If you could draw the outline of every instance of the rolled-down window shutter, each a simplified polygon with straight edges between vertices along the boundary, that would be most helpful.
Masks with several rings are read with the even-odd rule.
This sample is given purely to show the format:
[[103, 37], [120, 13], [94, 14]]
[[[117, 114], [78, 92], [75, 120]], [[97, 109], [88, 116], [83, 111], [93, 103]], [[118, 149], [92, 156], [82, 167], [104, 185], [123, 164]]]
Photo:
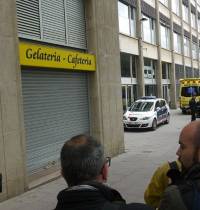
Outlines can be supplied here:
[[156, 19], [156, 12], [155, 8], [154, 8], [148, 4], [144, 1], [141, 1], [141, 7], [142, 13], [149, 17], [154, 18], [152, 19]]
[[85, 49], [86, 47], [86, 26], [84, 8], [84, 4], [82, 0], [66, 0], [66, 17], [67, 31], [67, 35], [68, 45], [74, 47]]
[[34, 0], [28, 1], [30, 0], [16, 0], [17, 13], [17, 17], [18, 29], [19, 36], [29, 36], [39, 39], [37, 38], [41, 38], [40, 35], [40, 24], [39, 5], [39, 0]]
[[26, 132], [27, 166], [29, 175], [42, 171], [49, 167], [53, 166], [59, 162], [59, 156], [60, 150], [64, 142], [74, 136], [83, 133], [89, 133], [90, 126], [89, 125], [89, 114], [87, 73], [80, 72], [76, 72], [52, 70], [42, 69], [44, 70], [28, 69], [22, 69], [22, 90], [23, 96], [24, 118]]
[[66, 39], [65, 24], [64, 5], [64, 1], [62, 0], [42, 0], [41, 7], [42, 26], [42, 30], [43, 40], [48, 41], [50, 41], [54, 43], [58, 42], [62, 44], [66, 44]]
[[137, 7], [137, 3], [136, 0], [120, 0], [120, 2], [133, 6], [135, 9]]

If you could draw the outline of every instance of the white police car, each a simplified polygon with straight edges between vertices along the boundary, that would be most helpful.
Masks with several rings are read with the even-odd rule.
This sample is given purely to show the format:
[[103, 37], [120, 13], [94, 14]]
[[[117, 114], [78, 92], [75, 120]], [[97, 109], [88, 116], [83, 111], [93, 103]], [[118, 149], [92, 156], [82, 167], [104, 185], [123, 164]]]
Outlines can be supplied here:
[[151, 128], [152, 130], [156, 130], [158, 124], [164, 123], [168, 124], [170, 120], [170, 110], [168, 105], [165, 99], [153, 97], [142, 97], [142, 98], [134, 102], [130, 107], [125, 113], [123, 116], [123, 120], [124, 128]]

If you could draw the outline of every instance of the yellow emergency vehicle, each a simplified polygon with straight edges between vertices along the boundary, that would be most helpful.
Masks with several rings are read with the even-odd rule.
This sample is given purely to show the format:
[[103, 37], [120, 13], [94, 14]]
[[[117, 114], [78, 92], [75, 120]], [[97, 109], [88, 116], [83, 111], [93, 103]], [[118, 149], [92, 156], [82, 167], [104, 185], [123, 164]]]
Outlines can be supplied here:
[[180, 84], [180, 88], [179, 97], [180, 108], [182, 111], [182, 113], [188, 113], [186, 112], [190, 111], [189, 106], [189, 102], [193, 95], [196, 95], [196, 99], [198, 103], [200, 100], [200, 78], [187, 78], [185, 79], [181, 79], [179, 80]]

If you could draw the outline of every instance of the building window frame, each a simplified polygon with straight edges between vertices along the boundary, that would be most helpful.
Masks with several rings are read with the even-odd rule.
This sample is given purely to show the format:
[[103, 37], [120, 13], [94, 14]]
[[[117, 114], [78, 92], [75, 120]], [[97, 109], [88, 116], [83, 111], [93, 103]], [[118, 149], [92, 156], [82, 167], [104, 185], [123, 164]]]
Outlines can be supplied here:
[[130, 6], [130, 5], [125, 4], [119, 1], [118, 2], [118, 10], [119, 28], [119, 32], [126, 35], [133, 37], [136, 37], [136, 12], [135, 8]]
[[134, 55], [122, 52], [120, 52], [120, 56], [121, 70], [121, 77], [136, 78], [137, 76], [136, 68], [136, 64], [137, 60], [135, 55], [134, 57]]
[[189, 38], [188, 38], [184, 36], [184, 56], [190, 57], [190, 42]]
[[162, 48], [170, 50], [170, 31], [169, 27], [168, 27], [164, 24], [162, 22], [160, 23], [161, 39], [161, 46]]
[[197, 29], [199, 33], [200, 31], [200, 17], [198, 17], [197, 22], [197, 28], [199, 29]]
[[149, 79], [155, 79], [155, 75], [156, 71], [155, 62], [154, 60], [148, 58], [144, 58], [144, 78]]
[[181, 35], [175, 32], [173, 32], [173, 36], [174, 46], [174, 51], [177, 53], [181, 54], [182, 50], [181, 39]]
[[180, 4], [179, 0], [173, 0], [172, 8], [172, 12], [176, 14], [178, 17], [180, 14]]
[[155, 21], [154, 19], [147, 16], [143, 14], [142, 13], [142, 17], [146, 19], [145, 21], [142, 21], [142, 35], [143, 41], [153, 44], [156, 44], [156, 34], [155, 30], [156, 24], [155, 26]]
[[182, 4], [182, 17], [185, 22], [189, 23], [189, 8], [184, 4]]
[[197, 43], [193, 42], [192, 43], [192, 57], [193, 59], [197, 59], [199, 57], [197, 56], [198, 52], [197, 54], [198, 48]]
[[170, 79], [170, 63], [162, 62], [162, 79]]
[[196, 16], [192, 11], [191, 13], [191, 25], [195, 30], [196, 28]]

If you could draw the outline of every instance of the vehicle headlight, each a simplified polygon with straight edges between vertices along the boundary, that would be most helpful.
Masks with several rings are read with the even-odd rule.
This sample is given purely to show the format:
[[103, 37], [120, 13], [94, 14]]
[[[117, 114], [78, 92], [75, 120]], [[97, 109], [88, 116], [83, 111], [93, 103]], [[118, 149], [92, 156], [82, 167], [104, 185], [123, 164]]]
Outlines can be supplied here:
[[147, 120], [151, 118], [152, 117], [145, 117], [141, 118], [141, 120]]

